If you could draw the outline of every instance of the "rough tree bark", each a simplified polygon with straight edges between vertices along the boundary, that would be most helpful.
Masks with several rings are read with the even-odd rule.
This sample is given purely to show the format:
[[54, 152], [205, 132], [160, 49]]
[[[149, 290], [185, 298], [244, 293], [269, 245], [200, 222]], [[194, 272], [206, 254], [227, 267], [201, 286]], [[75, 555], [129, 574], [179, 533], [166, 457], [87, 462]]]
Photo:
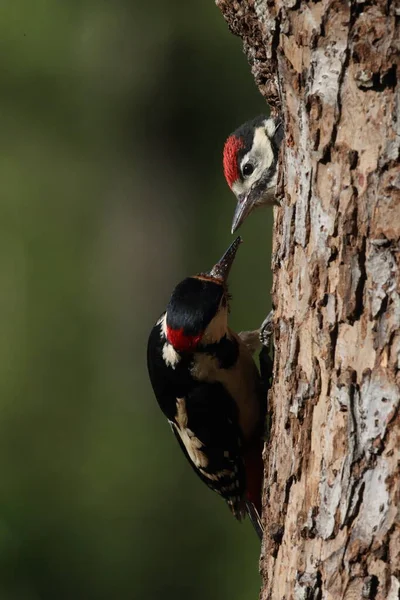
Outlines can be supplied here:
[[399, 6], [394, 1], [276, 0], [216, 0], [232, 31], [241, 37], [257, 84], [274, 112], [282, 112], [287, 134], [282, 154], [280, 180], [281, 207], [276, 208], [272, 265], [274, 278], [273, 299], [276, 313], [274, 383], [269, 399], [272, 424], [269, 443], [265, 453], [264, 536], [261, 559], [263, 581], [262, 600], [305, 599], [400, 599], [400, 410], [400, 185]]

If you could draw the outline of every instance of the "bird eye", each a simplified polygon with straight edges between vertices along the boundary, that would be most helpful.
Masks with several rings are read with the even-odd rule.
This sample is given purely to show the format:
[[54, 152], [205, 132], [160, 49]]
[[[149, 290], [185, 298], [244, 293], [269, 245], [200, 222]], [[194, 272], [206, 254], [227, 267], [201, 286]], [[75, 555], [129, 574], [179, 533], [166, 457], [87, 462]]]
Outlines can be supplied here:
[[251, 175], [253, 173], [254, 169], [253, 165], [249, 162], [245, 164], [242, 169], [243, 176], [247, 177]]

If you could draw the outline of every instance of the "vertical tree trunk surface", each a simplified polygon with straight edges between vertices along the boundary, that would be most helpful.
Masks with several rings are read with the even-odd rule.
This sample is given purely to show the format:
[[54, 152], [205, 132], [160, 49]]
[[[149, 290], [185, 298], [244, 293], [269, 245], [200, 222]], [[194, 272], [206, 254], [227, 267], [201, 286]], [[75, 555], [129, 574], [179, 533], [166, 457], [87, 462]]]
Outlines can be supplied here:
[[400, 5], [392, 1], [216, 0], [233, 32], [241, 36], [257, 84], [274, 112], [283, 115], [286, 134], [282, 155], [279, 192], [282, 206], [276, 208], [272, 266], [274, 274], [273, 298], [276, 314], [274, 384], [269, 400], [272, 426], [265, 454], [264, 535], [261, 563], [263, 581], [262, 600], [400, 599], [400, 391], [400, 180], [399, 157], [400, 123], [399, 66], [400, 42]]

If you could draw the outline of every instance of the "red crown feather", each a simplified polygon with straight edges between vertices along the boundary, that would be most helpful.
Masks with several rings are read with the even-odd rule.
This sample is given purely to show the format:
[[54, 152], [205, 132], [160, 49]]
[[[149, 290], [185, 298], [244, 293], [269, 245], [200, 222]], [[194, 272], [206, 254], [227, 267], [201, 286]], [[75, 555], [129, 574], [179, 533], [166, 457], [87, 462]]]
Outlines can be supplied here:
[[244, 143], [242, 139], [231, 135], [227, 140], [224, 147], [223, 156], [223, 163], [224, 173], [227, 183], [231, 188], [235, 181], [239, 179], [239, 172], [237, 156], [239, 149], [244, 147]]

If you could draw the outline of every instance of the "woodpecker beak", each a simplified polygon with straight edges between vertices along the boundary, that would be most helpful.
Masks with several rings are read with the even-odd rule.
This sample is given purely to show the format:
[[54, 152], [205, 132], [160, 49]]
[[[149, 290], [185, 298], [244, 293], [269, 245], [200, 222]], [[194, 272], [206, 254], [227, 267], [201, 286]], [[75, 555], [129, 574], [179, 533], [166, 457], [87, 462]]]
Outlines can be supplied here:
[[229, 247], [221, 258], [208, 273], [210, 277], [217, 279], [221, 279], [225, 282], [227, 280], [229, 273], [237, 252], [239, 246], [242, 242], [242, 239], [239, 235]]
[[231, 233], [233, 234], [240, 226], [253, 209], [256, 201], [254, 190], [251, 189], [247, 194], [238, 194], [238, 200], [233, 219], [232, 224]]

